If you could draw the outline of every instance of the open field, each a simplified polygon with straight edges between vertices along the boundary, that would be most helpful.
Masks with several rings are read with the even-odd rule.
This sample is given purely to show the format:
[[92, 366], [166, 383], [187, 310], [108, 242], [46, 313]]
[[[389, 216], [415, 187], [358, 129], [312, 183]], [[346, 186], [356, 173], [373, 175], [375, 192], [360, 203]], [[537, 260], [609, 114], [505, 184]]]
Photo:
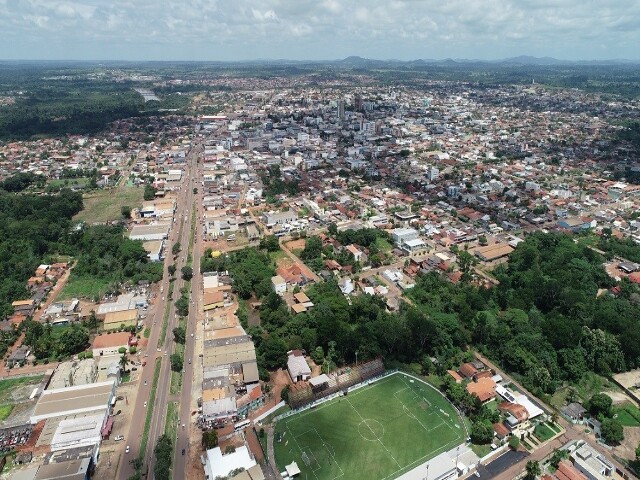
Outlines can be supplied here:
[[614, 410], [616, 417], [620, 422], [623, 426], [630, 427], [640, 427], [640, 409], [634, 405], [630, 404], [626, 404], [619, 407], [615, 407]]
[[84, 298], [92, 300], [96, 297], [102, 297], [106, 292], [111, 282], [103, 278], [97, 277], [79, 277], [72, 274], [56, 300], [64, 300], [74, 298]]
[[23, 401], [28, 398], [32, 391], [43, 379], [43, 375], [37, 375], [35, 376], [28, 376], [8, 379], [0, 381], [0, 404], [12, 404]]
[[144, 189], [141, 187], [134, 187], [126, 186], [118, 189], [104, 190], [83, 197], [84, 209], [74, 217], [74, 220], [83, 221], [89, 224], [100, 223], [122, 219], [121, 206], [129, 206], [133, 209], [142, 205]]
[[275, 448], [276, 463], [280, 471], [294, 460], [302, 471], [301, 477], [320, 480], [332, 480], [338, 478], [354, 480], [392, 479], [422, 464], [431, 458], [464, 442], [466, 434], [462, 421], [452, 406], [439, 392], [429, 385], [401, 374], [394, 374], [370, 385], [306, 411], [278, 421], [276, 425]]
[[75, 186], [83, 188], [86, 187], [90, 180], [90, 178], [86, 177], [80, 177], [82, 178], [62, 179], [53, 179], [48, 181], [47, 185], [55, 189], [66, 188], [70, 188]]

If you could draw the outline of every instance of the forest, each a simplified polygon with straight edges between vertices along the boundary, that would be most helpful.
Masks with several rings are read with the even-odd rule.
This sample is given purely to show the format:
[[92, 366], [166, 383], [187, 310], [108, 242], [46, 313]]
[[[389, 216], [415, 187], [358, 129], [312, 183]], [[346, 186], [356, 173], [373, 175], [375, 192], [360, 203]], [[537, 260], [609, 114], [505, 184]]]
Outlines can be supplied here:
[[30, 296], [25, 284], [40, 263], [54, 263], [56, 255], [70, 255], [78, 260], [72, 272], [72, 280], [86, 278], [98, 278], [107, 280], [115, 285], [126, 281], [134, 283], [143, 280], [153, 282], [162, 278], [162, 265], [149, 262], [147, 255], [140, 242], [126, 239], [123, 225], [72, 227], [72, 217], [83, 209], [82, 194], [65, 189], [54, 195], [12, 194], [0, 189], [0, 318], [4, 319], [13, 312], [12, 301]]
[[[334, 280], [312, 285], [305, 291], [315, 306], [309, 311], [293, 316], [283, 300], [272, 291], [270, 280], [275, 268], [267, 253], [250, 248], [216, 259], [218, 269], [228, 268], [239, 296], [246, 299], [254, 295], [261, 300], [260, 315], [261, 325], [249, 327], [248, 331], [255, 341], [261, 369], [273, 369], [285, 364], [287, 350], [297, 348], [306, 350], [321, 365], [331, 349], [338, 365], [355, 361], [356, 352], [360, 361], [381, 356], [389, 367], [405, 365], [421, 373], [444, 374], [447, 369], [458, 367], [469, 356], [468, 347], [479, 350], [500, 364], [537, 395], [552, 394], [560, 385], [576, 383], [590, 371], [604, 376], [640, 366], [640, 320], [637, 315], [640, 298], [638, 287], [624, 281], [617, 297], [606, 292], [616, 283], [602, 269], [603, 257], [588, 247], [575, 243], [572, 237], [561, 234], [533, 233], [519, 246], [506, 264], [494, 271], [501, 284], [492, 288], [478, 287], [469, 282], [454, 285], [436, 272], [418, 276], [415, 287], [408, 292], [413, 305], [403, 301], [398, 312], [388, 312], [380, 298], [362, 295], [346, 300]], [[246, 326], [246, 310], [240, 309], [239, 316]]]

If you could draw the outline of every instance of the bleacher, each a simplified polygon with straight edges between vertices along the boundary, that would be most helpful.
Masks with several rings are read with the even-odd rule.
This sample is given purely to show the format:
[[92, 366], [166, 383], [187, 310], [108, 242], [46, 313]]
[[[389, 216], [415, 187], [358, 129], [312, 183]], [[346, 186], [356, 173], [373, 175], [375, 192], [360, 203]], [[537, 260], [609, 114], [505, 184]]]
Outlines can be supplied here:
[[308, 382], [299, 382], [290, 386], [289, 397], [289, 403], [294, 410], [317, 400], [333, 394], [374, 377], [381, 375], [385, 370], [381, 359], [376, 359], [369, 362], [364, 363], [355, 367], [345, 367], [328, 374], [329, 380], [327, 388], [314, 393]]

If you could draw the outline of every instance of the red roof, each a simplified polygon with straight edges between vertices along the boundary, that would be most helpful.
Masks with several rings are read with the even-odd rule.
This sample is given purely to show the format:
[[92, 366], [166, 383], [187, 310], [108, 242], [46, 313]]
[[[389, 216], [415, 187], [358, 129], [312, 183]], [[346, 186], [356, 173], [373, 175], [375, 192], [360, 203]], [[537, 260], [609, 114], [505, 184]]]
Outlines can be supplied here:
[[477, 375], [478, 371], [474, 366], [472, 363], [465, 363], [460, 367], [459, 371], [461, 375], [467, 378], [472, 378], [476, 373]]

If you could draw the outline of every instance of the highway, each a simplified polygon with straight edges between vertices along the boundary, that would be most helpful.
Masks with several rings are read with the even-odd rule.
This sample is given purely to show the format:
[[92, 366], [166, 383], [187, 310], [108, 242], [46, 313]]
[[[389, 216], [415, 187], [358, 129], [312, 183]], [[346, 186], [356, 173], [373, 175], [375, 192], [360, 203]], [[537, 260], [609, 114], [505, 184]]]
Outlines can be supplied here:
[[[190, 414], [197, 406], [193, 404], [197, 398], [192, 395], [194, 376], [194, 368], [201, 368], [201, 359], [195, 353], [195, 342], [204, 340], [197, 338], [196, 331], [199, 312], [203, 311], [201, 288], [202, 283], [200, 269], [200, 259], [202, 252], [202, 234], [203, 226], [201, 221], [202, 207], [201, 195], [203, 195], [200, 183], [202, 176], [202, 162], [194, 164], [191, 169], [193, 181], [190, 190], [194, 187], [198, 188], [198, 192], [189, 204], [195, 208], [196, 233], [194, 237], [194, 242], [192, 254], [193, 262], [193, 276], [191, 284], [191, 303], [187, 320], [184, 369], [182, 388], [180, 397], [179, 420], [181, 424], [178, 428], [173, 461], [173, 479], [182, 479], [186, 477], [187, 463], [189, 459], [189, 437], [191, 428], [197, 428], [192, 423], [197, 417]], [[185, 454], [181, 455], [184, 448]]]
[[[153, 451], [156, 441], [164, 432], [171, 377], [170, 356], [174, 349], [172, 329], [177, 325], [174, 302], [180, 297], [180, 290], [185, 284], [181, 277], [181, 268], [187, 264], [187, 256], [192, 220], [191, 209], [195, 202], [193, 187], [199, 185], [197, 157], [203, 152], [203, 143], [198, 143], [192, 148], [187, 157], [183, 180], [176, 199], [177, 205], [172, 229], [165, 250], [164, 274], [156, 301], [149, 311], [148, 319], [151, 332], [145, 353], [147, 365], [143, 369], [140, 379], [132, 417], [137, 420], [130, 423], [128, 433], [125, 437], [125, 442], [130, 448], [130, 452], [124, 455], [123, 460], [119, 465], [118, 479], [125, 480], [136, 473], [131, 461], [139, 456], [147, 408], [153, 408], [147, 446], [144, 455], [144, 463], [141, 472], [149, 472], [148, 478], [153, 478], [153, 470], [154, 460]], [[161, 366], [154, 405], [144, 405], [149, 399], [157, 357], [160, 358]], [[159, 345], [166, 302], [170, 302], [167, 331], [164, 344]], [[168, 298], [169, 284], [168, 266], [176, 263], [176, 271], [172, 298]], [[189, 353], [185, 353], [184, 390], [191, 385], [192, 365], [186, 365]], [[182, 248], [175, 262], [171, 253], [172, 246], [179, 241]], [[187, 333], [186, 352], [192, 352], [194, 339]], [[190, 304], [189, 325], [196, 308]], [[194, 260], [194, 272], [199, 270]]]

